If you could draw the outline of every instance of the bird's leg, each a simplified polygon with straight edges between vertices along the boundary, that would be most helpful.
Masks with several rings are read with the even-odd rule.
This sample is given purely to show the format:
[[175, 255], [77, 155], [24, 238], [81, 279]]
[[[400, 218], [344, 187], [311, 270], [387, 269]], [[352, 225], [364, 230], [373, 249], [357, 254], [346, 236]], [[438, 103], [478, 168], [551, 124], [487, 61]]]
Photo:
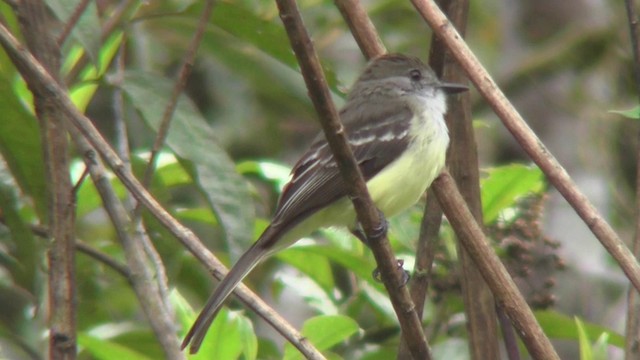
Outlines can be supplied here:
[[[364, 244], [368, 247], [370, 247], [370, 242], [379, 240], [387, 234], [388, 226], [388, 222], [382, 211], [378, 210], [380, 220], [379, 227], [375, 228], [372, 234], [368, 236], [365, 233], [360, 223], [358, 223], [354, 229], [351, 229], [351, 233], [356, 237]], [[408, 283], [410, 276], [409, 272], [404, 269], [403, 268], [404, 261], [401, 259], [397, 259], [397, 269], [402, 271], [403, 284]], [[381, 283], [380, 273], [379, 269], [377, 268], [373, 270], [372, 275], [375, 280]]]

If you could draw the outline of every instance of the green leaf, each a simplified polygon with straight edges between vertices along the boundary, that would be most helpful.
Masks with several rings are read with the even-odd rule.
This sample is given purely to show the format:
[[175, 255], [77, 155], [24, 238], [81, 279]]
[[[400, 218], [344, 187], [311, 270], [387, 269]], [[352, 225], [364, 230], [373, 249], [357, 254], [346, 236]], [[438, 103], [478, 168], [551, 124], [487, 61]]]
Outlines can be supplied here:
[[574, 318], [578, 334], [579, 349], [580, 355], [580, 360], [593, 360], [593, 356], [588, 334], [584, 328], [581, 320], [575, 315]]
[[[98, 56], [97, 56], [101, 41], [101, 31], [96, 31], [96, 28], [101, 22], [98, 16], [98, 10], [95, 2], [90, 1], [73, 28], [70, 35], [77, 40], [83, 47], [91, 59], [95, 62]], [[50, 0], [46, 2], [53, 11], [58, 19], [64, 24], [66, 24], [75, 11], [79, 3], [74, 0]]]
[[[241, 354], [252, 354], [257, 353], [257, 339], [253, 330], [250, 320], [243, 316], [241, 312], [231, 311], [224, 307], [217, 315], [209, 330], [197, 355], [189, 358], [192, 359], [235, 359], [239, 358]], [[246, 327], [250, 327], [249, 331]]]
[[[536, 311], [535, 316], [547, 336], [550, 338], [579, 341], [579, 331], [574, 319], [566, 315], [553, 311]], [[583, 328], [589, 338], [592, 339], [598, 338], [602, 333], [608, 333], [610, 337], [608, 343], [619, 348], [624, 349], [625, 340], [623, 336], [608, 328], [588, 322], [582, 321]]]
[[[326, 315], [335, 315], [339, 313], [337, 306], [329, 296], [334, 294], [332, 292], [328, 292], [310, 278], [300, 274], [294, 274], [284, 271], [276, 273], [274, 279], [276, 282], [275, 287], [279, 289], [283, 288], [294, 289], [304, 300], [307, 306], [315, 310], [317, 314]], [[282, 299], [282, 295], [279, 291], [275, 291], [277, 296], [281, 297], [281, 303], [287, 305], [287, 299]]]
[[[85, 179], [79, 187], [76, 194], [76, 215], [79, 219], [97, 209], [102, 207], [102, 199], [90, 177], [86, 177]], [[118, 180], [114, 174], [107, 170], [106, 174], [114, 191], [119, 199], [124, 199], [127, 193], [125, 186]], [[79, 159], [75, 159], [71, 164], [72, 181], [76, 184], [86, 167], [84, 162]]]
[[610, 334], [605, 332], [600, 335], [592, 347], [592, 352], [594, 360], [608, 360], [608, 348], [609, 344]]
[[108, 69], [118, 50], [122, 42], [123, 36], [123, 32], [117, 32], [108, 39], [100, 49], [96, 63], [87, 65], [81, 72], [77, 83], [69, 89], [69, 95], [73, 102], [81, 111], [85, 111], [90, 102], [98, 89], [99, 81]]
[[[251, 321], [239, 311], [230, 311], [224, 306], [214, 320], [205, 337], [201, 347], [197, 354], [189, 356], [189, 359], [199, 360], [200, 359], [236, 359], [243, 355], [245, 359], [253, 359], [257, 358], [258, 341]], [[177, 317], [182, 326], [182, 336], [184, 336], [195, 320], [196, 314], [189, 304], [180, 293], [179, 291], [175, 290], [171, 292], [171, 300], [176, 310]]]
[[[36, 211], [41, 221], [46, 222], [47, 201], [46, 196], [45, 170], [43, 159], [43, 153], [40, 141], [40, 130], [36, 119], [30, 111], [24, 106], [32, 100], [19, 98], [16, 94], [13, 87], [16, 74], [15, 69], [4, 52], [0, 52], [0, 102], [0, 109], [2, 113], [2, 121], [0, 121], [0, 153], [7, 164], [13, 177], [17, 182], [24, 194], [29, 195], [33, 199]], [[27, 91], [26, 96], [31, 96]]]
[[[235, 170], [235, 165], [224, 150], [219, 146], [211, 128], [187, 97], [181, 96], [172, 120], [166, 143], [179, 157], [193, 163], [193, 168], [187, 168], [193, 178], [197, 179], [197, 184], [204, 193], [226, 232], [228, 244], [239, 246], [252, 240], [252, 223], [253, 213], [247, 183]], [[172, 83], [166, 79], [155, 75], [138, 72], [128, 72], [125, 76], [123, 89], [148, 125], [157, 131], [172, 89]]]
[[[347, 340], [349, 337], [358, 332], [359, 328], [358, 324], [352, 319], [348, 317], [339, 315], [333, 316], [320, 316], [314, 317], [306, 321], [303, 326], [302, 333], [319, 351], [324, 351], [329, 349], [335, 345]], [[291, 344], [287, 343], [285, 349], [284, 359], [288, 360], [303, 359], [303, 357]]]
[[353, 272], [358, 278], [369, 282], [377, 288], [384, 291], [384, 286], [374, 280], [371, 275], [372, 272], [376, 267], [375, 261], [371, 257], [367, 257], [357, 253], [343, 250], [335, 246], [317, 245], [297, 245], [289, 249], [295, 249], [301, 253], [306, 253], [320, 255], [324, 256], [334, 262]]
[[634, 108], [626, 110], [610, 110], [609, 112], [611, 113], [618, 114], [631, 119], [640, 119], [640, 106], [639, 106], [634, 107]]
[[544, 190], [545, 186], [544, 178], [543, 174], [538, 167], [519, 164], [514, 164], [505, 166], [487, 169], [488, 177], [481, 180], [481, 192], [483, 207], [484, 220], [487, 224], [491, 223], [497, 219], [501, 211], [513, 205], [517, 199], [532, 193], [539, 193]]
[[[38, 268], [40, 268], [40, 263], [43, 250], [38, 245], [28, 225], [21, 217], [18, 210], [20, 205], [14, 188], [4, 183], [0, 183], [0, 207], [6, 225], [10, 229], [12, 243], [9, 247], [11, 250], [11, 254], [17, 261], [9, 261], [7, 268], [10, 270], [13, 281], [32, 295], [37, 295], [40, 289]], [[0, 253], [4, 253], [4, 248]]]
[[78, 344], [86, 351], [90, 353], [92, 358], [103, 360], [119, 359], [136, 360], [149, 360], [151, 359], [142, 354], [126, 347], [108, 340], [95, 337], [82, 332], [78, 334]]
[[243, 161], [237, 164], [237, 171], [244, 175], [254, 174], [263, 179], [275, 183], [280, 194], [284, 187], [288, 182], [290, 178], [291, 168], [287, 166], [271, 161], [258, 161], [246, 160], [248, 161]]
[[239, 330], [240, 340], [243, 345], [243, 359], [248, 360], [253, 360], [257, 359], [258, 349], [258, 339], [254, 330], [253, 325], [250, 319], [244, 316], [239, 316], [235, 318]]
[[278, 258], [297, 268], [299, 270], [308, 276], [321, 286], [327, 294], [331, 294], [335, 285], [331, 268], [328, 259], [325, 255], [313, 252], [307, 246], [293, 246], [277, 254]]

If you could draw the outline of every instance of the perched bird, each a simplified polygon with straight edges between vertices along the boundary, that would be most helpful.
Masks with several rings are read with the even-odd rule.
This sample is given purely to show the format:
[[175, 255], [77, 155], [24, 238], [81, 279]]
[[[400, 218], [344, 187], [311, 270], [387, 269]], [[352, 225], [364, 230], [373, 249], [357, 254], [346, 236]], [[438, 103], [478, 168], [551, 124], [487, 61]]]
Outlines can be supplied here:
[[[353, 86], [339, 115], [347, 133], [348, 141], [365, 180], [372, 199], [385, 216], [390, 217], [415, 204], [444, 166], [446, 152], [449, 142], [448, 130], [443, 117], [446, 111], [446, 95], [467, 90], [463, 85], [440, 82], [431, 69], [418, 59], [398, 54], [386, 54], [370, 62]], [[182, 349], [190, 345], [190, 353], [197, 352], [210, 325], [226, 299], [249, 272], [266, 257], [285, 248], [320, 227], [345, 226], [354, 229], [357, 224], [353, 205], [346, 195], [345, 185], [325, 138], [321, 134], [293, 167], [291, 180], [284, 188], [272, 221], [256, 242], [244, 253], [217, 287], [183, 341]]]

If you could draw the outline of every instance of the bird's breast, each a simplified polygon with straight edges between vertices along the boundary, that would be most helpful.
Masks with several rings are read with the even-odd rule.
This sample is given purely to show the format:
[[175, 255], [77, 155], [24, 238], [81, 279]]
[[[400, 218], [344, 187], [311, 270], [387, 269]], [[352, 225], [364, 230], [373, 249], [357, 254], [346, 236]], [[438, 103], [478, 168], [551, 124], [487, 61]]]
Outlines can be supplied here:
[[442, 115], [439, 111], [434, 112], [429, 109], [424, 109], [412, 119], [410, 133], [411, 139], [407, 148], [404, 153], [368, 182], [368, 188], [372, 198], [380, 210], [388, 217], [392, 216], [415, 204], [431, 183], [442, 170], [445, 164], [446, 151], [449, 143], [448, 131]]

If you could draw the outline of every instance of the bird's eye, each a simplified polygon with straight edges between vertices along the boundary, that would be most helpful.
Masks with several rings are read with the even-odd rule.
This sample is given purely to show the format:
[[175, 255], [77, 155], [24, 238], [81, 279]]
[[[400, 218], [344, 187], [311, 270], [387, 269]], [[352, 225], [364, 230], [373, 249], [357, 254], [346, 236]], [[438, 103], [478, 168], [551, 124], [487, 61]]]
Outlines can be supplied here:
[[422, 75], [420, 70], [416, 69], [414, 69], [410, 71], [409, 76], [412, 81], [418, 81], [422, 79]]

